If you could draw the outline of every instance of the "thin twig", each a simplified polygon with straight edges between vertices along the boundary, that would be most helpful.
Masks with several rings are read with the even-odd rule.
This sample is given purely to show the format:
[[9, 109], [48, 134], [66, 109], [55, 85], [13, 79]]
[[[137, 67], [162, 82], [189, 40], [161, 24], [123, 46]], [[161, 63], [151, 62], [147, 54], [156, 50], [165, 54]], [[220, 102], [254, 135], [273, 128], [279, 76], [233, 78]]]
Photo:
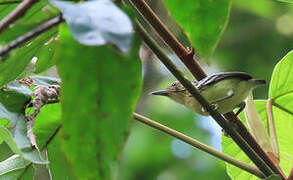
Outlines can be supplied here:
[[185, 142], [190, 145], [203, 151], [227, 162], [250, 173], [255, 175], [260, 178], [264, 178], [264, 176], [262, 172], [257, 168], [256, 167], [244, 162], [240, 161], [237, 159], [222, 152], [218, 151], [218, 150], [200, 142], [175, 130], [161, 124], [155, 121], [136, 113], [133, 113], [134, 119], [135, 119], [147, 125], [157, 129], [172, 136]]
[[272, 171], [264, 162], [253, 150], [239, 134], [229, 124], [224, 117], [215, 110], [207, 101], [207, 100], [202, 97], [199, 92], [192, 84], [188, 79], [183, 76], [183, 75], [177, 68], [173, 63], [164, 53], [161, 49], [154, 41], [145, 31], [139, 23], [138, 22], [138, 26], [137, 30], [141, 38], [157, 56], [161, 61], [168, 69], [179, 81], [202, 106], [203, 108], [207, 110], [210, 114], [217, 122], [231, 137], [237, 144], [255, 164], [263, 173], [267, 178], [269, 176], [274, 173]]
[[[183, 50], [181, 44], [175, 37], [160, 20], [144, 0], [130, 0], [132, 4], [137, 10], [151, 25], [157, 32], [161, 37], [176, 54], [196, 79], [199, 80], [207, 76], [206, 75], [203, 69], [200, 65], [194, 58], [193, 53], [190, 53], [187, 49]], [[237, 125], [239, 131], [238, 132], [240, 135], [246, 142], [262, 159], [274, 172], [274, 173], [282, 175], [282, 178], [285, 179], [285, 175], [284, 174], [277, 164], [274, 163], [260, 146], [239, 118], [232, 112], [224, 114], [224, 116], [230, 122], [230, 126]], [[224, 129], [227, 133], [226, 129]]]
[[278, 160], [279, 162], [280, 160], [279, 149], [278, 142], [277, 138], [275, 125], [274, 120], [272, 108], [272, 99], [268, 99], [267, 102], [266, 106], [268, 121], [269, 132], [270, 134], [272, 145], [272, 149], [274, 154]]
[[23, 1], [2, 1], [4, 2], [0, 2], [0, 5], [5, 5], [14, 4], [18, 4], [22, 2]]
[[[44, 32], [55, 26], [64, 21], [64, 20], [60, 14], [59, 16], [55, 17], [34, 29], [21, 36], [14, 40], [10, 42], [6, 45], [0, 50], [0, 57], [5, 55], [10, 51], [15, 48], [27, 41], [34, 37], [35, 37]], [[1, 58], [0, 60], [1, 62]]]
[[39, 1], [40, 0], [23, 0], [15, 9], [4, 18], [2, 20], [0, 23], [0, 33], [12, 23], [25, 14], [27, 10], [31, 8], [35, 3]]

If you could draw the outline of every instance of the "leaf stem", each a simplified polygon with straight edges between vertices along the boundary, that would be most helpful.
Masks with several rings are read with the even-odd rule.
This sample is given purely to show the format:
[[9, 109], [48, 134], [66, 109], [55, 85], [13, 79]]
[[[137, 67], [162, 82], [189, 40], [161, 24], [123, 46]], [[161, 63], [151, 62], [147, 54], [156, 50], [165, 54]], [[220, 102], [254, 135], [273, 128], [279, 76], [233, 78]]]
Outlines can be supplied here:
[[203, 151], [222, 160], [248, 172], [255, 175], [260, 178], [264, 178], [264, 176], [262, 172], [257, 168], [256, 167], [244, 162], [240, 161], [237, 159], [222, 152], [218, 151], [218, 150], [200, 142], [175, 130], [161, 124], [155, 121], [136, 113], [133, 113], [134, 119], [139, 121], [147, 125], [159, 130], [172, 136], [185, 142], [190, 145]]
[[272, 143], [272, 149], [274, 154], [278, 160], [279, 162], [280, 160], [280, 159], [278, 143], [276, 132], [275, 124], [274, 119], [272, 108], [272, 99], [268, 99], [267, 102], [266, 106], [268, 121], [268, 125], [271, 139]]
[[23, 0], [15, 9], [4, 18], [0, 21], [0, 33], [12, 23], [24, 15], [28, 9], [30, 9], [35, 3], [39, 1], [40, 0]]
[[32, 30], [14, 40], [5, 45], [0, 51], [0, 62], [4, 60], [1, 60], [1, 56], [3, 56], [7, 54], [8, 52], [22, 44], [27, 41], [34, 37], [35, 37], [44, 32], [50, 29], [56, 25], [64, 21], [64, 20], [61, 15], [58, 16], [49, 20], [43, 24]]
[[207, 101], [207, 100], [202, 97], [199, 92], [192, 84], [188, 79], [183, 76], [183, 75], [177, 68], [173, 63], [164, 53], [161, 49], [154, 41], [145, 31], [139, 23], [138, 22], [138, 26], [137, 30], [142, 39], [157, 56], [161, 61], [168, 69], [180, 82], [190, 93], [210, 114], [217, 122], [231, 137], [237, 144], [255, 164], [263, 173], [266, 177], [269, 177], [274, 172], [268, 166], [254, 151], [241, 136], [237, 133], [235, 129], [232, 128], [223, 116], [214, 109]]

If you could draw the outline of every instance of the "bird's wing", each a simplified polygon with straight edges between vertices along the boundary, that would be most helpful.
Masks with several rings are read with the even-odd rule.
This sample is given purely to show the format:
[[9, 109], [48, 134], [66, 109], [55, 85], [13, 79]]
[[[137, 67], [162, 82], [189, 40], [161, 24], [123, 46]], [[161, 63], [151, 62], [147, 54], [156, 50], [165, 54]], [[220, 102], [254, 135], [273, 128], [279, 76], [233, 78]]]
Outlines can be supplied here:
[[200, 90], [204, 88], [221, 80], [228, 78], [238, 78], [244, 80], [248, 80], [253, 78], [248, 74], [243, 72], [223, 72], [221, 73], [216, 73], [209, 76], [195, 83], [196, 82], [193, 82], [196, 87]]

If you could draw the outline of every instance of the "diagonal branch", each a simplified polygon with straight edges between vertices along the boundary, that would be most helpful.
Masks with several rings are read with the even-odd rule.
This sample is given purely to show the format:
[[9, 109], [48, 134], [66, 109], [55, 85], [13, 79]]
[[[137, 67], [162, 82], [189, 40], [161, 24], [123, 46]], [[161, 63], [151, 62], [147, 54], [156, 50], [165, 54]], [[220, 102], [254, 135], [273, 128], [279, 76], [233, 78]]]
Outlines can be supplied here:
[[147, 125], [157, 129], [172, 136], [185, 142], [190, 145], [203, 151], [227, 162], [250, 173], [255, 175], [260, 178], [264, 178], [264, 176], [261, 171], [259, 171], [256, 167], [241, 161], [230, 156], [213, 148], [194, 139], [179, 132], [175, 130], [165, 126], [155, 121], [136, 113], [133, 114], [135, 120], [137, 120]]
[[204, 71], [200, 66], [198, 62], [194, 57], [194, 48], [193, 50], [189, 50], [181, 44], [178, 40], [169, 30], [154, 12], [148, 5], [144, 0], [130, 0], [132, 3], [134, 7], [148, 22], [157, 32], [163, 40], [175, 53], [190, 71], [195, 78], [199, 80], [205, 77], [206, 77], [206, 75]]
[[159, 46], [155, 43], [153, 39], [152, 40], [138, 22], [138, 26], [137, 30], [141, 38], [157, 56], [158, 58], [179, 81], [202, 106], [203, 108], [207, 110], [210, 114], [217, 122], [231, 137], [237, 144], [245, 153], [255, 164], [263, 173], [267, 178], [274, 173], [269, 166], [261, 159], [247, 143], [236, 131], [226, 120], [223, 116], [216, 111], [200, 94], [199, 92], [192, 84], [177, 68], [173, 63], [164, 53]]
[[5, 45], [0, 51], [0, 63], [1, 61], [1, 56], [3, 56], [7, 54], [8, 52], [22, 44], [27, 41], [50, 29], [55, 26], [64, 21], [64, 20], [60, 14], [59, 16], [55, 17], [34, 29], [21, 36]]
[[13, 11], [4, 18], [2, 20], [0, 23], [0, 33], [12, 23], [24, 15], [28, 9], [30, 9], [35, 3], [39, 1], [40, 0], [23, 0]]

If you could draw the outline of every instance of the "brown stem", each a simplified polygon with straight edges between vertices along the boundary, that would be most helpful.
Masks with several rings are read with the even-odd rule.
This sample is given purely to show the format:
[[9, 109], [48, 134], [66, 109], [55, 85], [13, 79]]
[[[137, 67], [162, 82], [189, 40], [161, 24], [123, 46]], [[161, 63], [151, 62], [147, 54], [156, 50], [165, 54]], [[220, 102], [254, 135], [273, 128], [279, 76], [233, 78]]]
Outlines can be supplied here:
[[197, 80], [203, 79], [206, 75], [202, 68], [200, 66], [197, 60], [194, 59], [194, 49], [190, 50], [184, 47], [170, 31], [149, 6], [144, 0], [131, 0], [134, 6], [137, 10], [151, 25], [157, 32], [164, 41], [175, 53], [190, 71]]
[[[49, 29], [60, 23], [64, 20], [61, 15], [58, 16], [48, 21], [34, 29], [21, 36], [14, 40], [10, 42], [6, 45], [0, 50], [0, 57], [5, 55], [11, 50], [17, 47], [23, 43], [29, 40], [34, 37], [35, 37]], [[1, 62], [1, 57], [0, 60]]]
[[274, 172], [275, 173], [280, 175], [284, 180], [285, 178], [285, 176], [281, 169], [280, 169], [278, 164], [274, 163], [274, 162], [268, 155], [261, 147], [257, 142], [255, 139], [247, 129], [240, 119], [232, 112], [230, 112], [225, 114], [224, 115], [226, 119], [228, 119], [231, 125], [234, 123], [235, 123], [238, 129], [238, 132], [243, 138], [263, 160]]
[[15, 9], [4, 18], [2, 20], [0, 23], [0, 33], [12, 23], [25, 14], [27, 10], [31, 8], [35, 3], [39, 1], [40, 0], [23, 0]]
[[18, 4], [22, 2], [23, 1], [2, 1], [4, 2], [0, 2], [0, 5], [4, 5], [13, 4]]

